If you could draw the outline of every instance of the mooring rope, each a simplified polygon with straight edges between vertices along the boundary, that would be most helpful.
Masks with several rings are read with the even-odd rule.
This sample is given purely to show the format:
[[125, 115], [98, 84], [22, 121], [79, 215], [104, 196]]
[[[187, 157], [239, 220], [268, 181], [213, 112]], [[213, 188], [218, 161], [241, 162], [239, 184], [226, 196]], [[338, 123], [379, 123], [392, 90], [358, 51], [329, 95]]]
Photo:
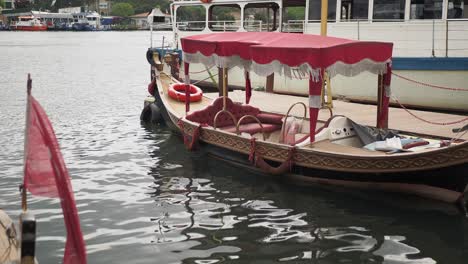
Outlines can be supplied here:
[[448, 122], [437, 122], [428, 120], [418, 116], [405, 107], [402, 103], [400, 103], [398, 99], [394, 96], [392, 96], [392, 99], [403, 109], [409, 114], [415, 118], [426, 123], [434, 125], [443, 125], [441, 126], [457, 124], [459, 123], [466, 122], [468, 121], [468, 117], [464, 118], [460, 120]]
[[392, 75], [410, 82], [415, 83], [420, 85], [438, 89], [448, 90], [453, 91], [461, 91], [468, 92], [468, 89], [460, 88], [454, 88], [441, 86], [425, 83], [407, 78], [407, 77], [402, 76], [394, 72], [392, 72]]
[[206, 72], [210, 70], [214, 67], [214, 65], [212, 66], [211, 67], [201, 71], [197, 72], [189, 72], [189, 74], [196, 74]]

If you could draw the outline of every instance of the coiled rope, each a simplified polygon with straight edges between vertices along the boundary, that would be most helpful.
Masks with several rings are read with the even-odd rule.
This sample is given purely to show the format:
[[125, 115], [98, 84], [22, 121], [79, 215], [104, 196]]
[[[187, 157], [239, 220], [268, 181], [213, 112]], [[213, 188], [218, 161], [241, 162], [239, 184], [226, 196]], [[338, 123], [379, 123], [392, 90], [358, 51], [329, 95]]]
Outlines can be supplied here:
[[466, 122], [468, 121], [468, 117], [464, 118], [460, 120], [448, 122], [440, 122], [430, 121], [421, 117], [418, 116], [412, 112], [408, 109], [401, 103], [399, 101], [396, 97], [392, 96], [392, 99], [403, 109], [409, 114], [415, 118], [426, 123], [434, 125], [443, 125], [441, 126], [457, 124], [459, 123]]
[[446, 90], [455, 91], [461, 91], [468, 92], [468, 89], [458, 88], [453, 88], [440, 86], [431, 84], [425, 83], [407, 78], [407, 77], [402, 76], [394, 72], [392, 72], [392, 76], [393, 75], [404, 80], [414, 83], [424, 86], [433, 88]]

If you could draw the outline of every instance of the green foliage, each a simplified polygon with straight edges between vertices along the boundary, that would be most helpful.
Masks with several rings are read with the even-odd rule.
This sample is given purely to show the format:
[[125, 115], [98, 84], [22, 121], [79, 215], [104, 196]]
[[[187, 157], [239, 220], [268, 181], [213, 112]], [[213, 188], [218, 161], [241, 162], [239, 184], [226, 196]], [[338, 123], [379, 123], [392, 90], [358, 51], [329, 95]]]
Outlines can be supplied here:
[[212, 12], [214, 17], [219, 21], [228, 21], [235, 20], [235, 17], [231, 14], [235, 13], [239, 13], [239, 18], [240, 16], [240, 10], [239, 8], [227, 7], [214, 7]]
[[127, 17], [132, 15], [135, 13], [134, 9], [132, 5], [128, 3], [117, 3], [113, 5], [112, 8], [111, 14], [115, 16]]
[[0, 8], [4, 8], [5, 7], [5, 3], [4, 0], [0, 0]]
[[202, 6], [182, 6], [184, 7], [180, 7], [177, 9], [178, 15], [178, 21], [204, 21], [205, 19], [205, 8]]
[[[162, 12], [170, 13], [170, 0], [114, 0], [111, 5], [115, 5], [121, 3], [127, 3], [133, 6], [134, 13], [138, 14], [139, 13], [150, 12], [154, 8], [158, 6]], [[56, 11], [60, 8], [69, 7], [87, 6], [94, 7], [96, 0], [57, 0], [53, 8], [51, 5], [52, 0], [35, 0], [34, 3], [34, 8], [39, 9], [48, 9]], [[19, 1], [25, 1], [29, 2], [29, 0], [16, 0]], [[0, 0], [1, 1], [5, 0]]]
[[158, 7], [159, 7], [162, 12], [165, 13], [170, 13], [170, 1], [168, 0], [114, 0], [113, 3], [114, 5], [118, 3], [128, 3], [132, 5], [136, 14], [148, 12], [149, 13], [153, 8]]
[[304, 20], [305, 18], [305, 7], [287, 7], [286, 10], [284, 17], [285, 18], [284, 21], [293, 20]]
[[28, 1], [30, 0], [15, 0], [15, 7], [16, 9], [27, 8], [31, 7], [31, 2]]

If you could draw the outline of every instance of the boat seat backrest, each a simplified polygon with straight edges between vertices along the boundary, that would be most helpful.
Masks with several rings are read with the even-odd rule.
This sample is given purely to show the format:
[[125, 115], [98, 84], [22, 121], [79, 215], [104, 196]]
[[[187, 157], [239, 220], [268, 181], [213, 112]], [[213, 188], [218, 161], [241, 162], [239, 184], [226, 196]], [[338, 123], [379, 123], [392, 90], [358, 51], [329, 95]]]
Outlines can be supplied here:
[[[189, 114], [185, 119], [202, 124], [207, 124], [213, 126], [214, 117], [217, 113], [223, 109], [223, 97], [219, 97], [212, 102], [212, 104], [203, 109]], [[226, 109], [234, 115], [238, 121], [242, 116], [247, 115], [251, 115], [256, 116], [261, 112], [258, 108], [248, 105], [243, 105], [239, 103], [235, 103], [230, 99], [226, 97]], [[217, 127], [221, 127], [233, 125], [233, 121], [231, 117], [226, 113], [222, 113], [218, 118], [217, 123]], [[246, 118], [242, 124], [255, 122], [255, 120]]]

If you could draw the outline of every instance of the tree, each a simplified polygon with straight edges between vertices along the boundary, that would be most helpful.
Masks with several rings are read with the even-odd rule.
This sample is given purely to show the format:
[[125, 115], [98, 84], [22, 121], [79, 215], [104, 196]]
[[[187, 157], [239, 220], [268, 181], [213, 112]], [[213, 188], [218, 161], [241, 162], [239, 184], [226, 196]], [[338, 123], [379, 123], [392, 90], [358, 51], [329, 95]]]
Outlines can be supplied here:
[[112, 6], [112, 15], [116, 16], [127, 17], [132, 15], [135, 13], [132, 5], [128, 3], [117, 3]]
[[15, 7], [16, 9], [27, 8], [31, 6], [31, 2], [28, 0], [15, 0]]
[[4, 8], [5, 7], [5, 3], [4, 0], [0, 0], [0, 8]]

